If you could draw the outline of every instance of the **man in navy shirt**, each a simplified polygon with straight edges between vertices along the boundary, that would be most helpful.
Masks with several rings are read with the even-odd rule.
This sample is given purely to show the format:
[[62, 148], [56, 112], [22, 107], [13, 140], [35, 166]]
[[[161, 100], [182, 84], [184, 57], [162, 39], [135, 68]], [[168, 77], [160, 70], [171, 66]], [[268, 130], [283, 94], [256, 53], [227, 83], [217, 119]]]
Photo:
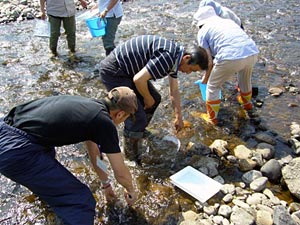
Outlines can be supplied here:
[[85, 141], [92, 164], [101, 181], [105, 196], [108, 201], [115, 199], [116, 197], [109, 180], [102, 157], [102, 153], [106, 153], [117, 181], [124, 187], [125, 199], [129, 205], [133, 204], [137, 197], [130, 173], [124, 162], [119, 146], [118, 134], [115, 125], [123, 122], [137, 110], [137, 99], [135, 93], [127, 87], [119, 87], [110, 91], [104, 100], [96, 100], [79, 96], [53, 96], [35, 100], [14, 107], [0, 122], [0, 172], [5, 176], [25, 186], [50, 205], [58, 216], [62, 219], [64, 224], [72, 225], [77, 224], [94, 225], [95, 207], [96, 203], [91, 192], [87, 186], [82, 183], [55, 159], [55, 151], [54, 147], [77, 143]]
[[195, 71], [206, 70], [208, 65], [208, 60], [206, 51], [202, 48], [197, 46], [193, 46], [187, 49], [177, 43], [158, 36], [150, 35], [143, 35], [131, 39], [120, 45], [108, 56], [100, 62], [100, 76], [102, 81], [108, 90], [120, 86], [126, 86], [134, 90], [138, 99], [138, 110], [135, 114], [135, 121], [128, 119], [125, 122], [124, 134], [125, 138], [125, 146], [124, 148], [126, 157], [130, 159], [136, 159], [138, 142], [144, 135], [144, 131], [150, 121], [154, 112], [158, 106], [161, 100], [161, 96], [153, 86], [150, 80], [154, 81], [165, 77], [169, 77], [170, 95], [175, 114], [175, 127], [178, 132], [183, 126], [177, 75], [178, 71], [188, 74]]

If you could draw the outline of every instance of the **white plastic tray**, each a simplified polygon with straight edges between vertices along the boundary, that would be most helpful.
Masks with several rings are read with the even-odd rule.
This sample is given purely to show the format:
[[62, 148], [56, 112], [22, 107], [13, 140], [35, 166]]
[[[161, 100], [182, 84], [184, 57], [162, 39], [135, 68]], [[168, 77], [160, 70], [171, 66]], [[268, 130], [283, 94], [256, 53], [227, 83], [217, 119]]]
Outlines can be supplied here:
[[190, 166], [186, 167], [170, 177], [172, 183], [180, 188], [198, 200], [203, 203], [205, 202], [214, 195], [221, 189], [222, 185], [220, 183], [205, 175], [199, 171]]

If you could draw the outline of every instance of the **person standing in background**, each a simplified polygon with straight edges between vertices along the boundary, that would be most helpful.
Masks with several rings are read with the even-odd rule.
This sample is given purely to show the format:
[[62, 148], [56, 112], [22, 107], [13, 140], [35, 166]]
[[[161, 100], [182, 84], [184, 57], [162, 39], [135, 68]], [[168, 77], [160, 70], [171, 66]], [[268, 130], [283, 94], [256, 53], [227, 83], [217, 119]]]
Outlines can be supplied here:
[[207, 84], [206, 97], [207, 95], [206, 107], [207, 113], [203, 113], [201, 116], [204, 120], [212, 124], [217, 124], [217, 117], [219, 110], [221, 101], [219, 97], [219, 92], [224, 82], [228, 80], [237, 72], [237, 77], [239, 94], [237, 99], [244, 109], [248, 111], [252, 109], [252, 87], [251, 80], [253, 68], [257, 61], [259, 52], [254, 41], [234, 22], [228, 19], [224, 19], [216, 15], [214, 8], [210, 6], [204, 6], [199, 8], [194, 18], [197, 22], [196, 24], [199, 29], [197, 38], [199, 46], [205, 48], [207, 52], [209, 60], [209, 64], [204, 77], [201, 83]]
[[[69, 54], [71, 57], [75, 57], [76, 48], [76, 29], [75, 14], [76, 10], [74, 0], [40, 0], [40, 6], [42, 15], [41, 19], [46, 20], [46, 10], [50, 26], [51, 31], [49, 43], [50, 50], [53, 58], [58, 56], [57, 49], [58, 41], [61, 33], [60, 32], [61, 24], [62, 22], [66, 33], [67, 42], [68, 44]], [[87, 4], [85, 0], [79, 0], [83, 8], [87, 8]]]
[[[98, 5], [100, 15], [98, 16], [101, 18], [105, 18], [107, 23], [106, 26], [106, 33], [102, 38], [103, 45], [106, 53], [106, 57], [115, 47], [115, 36], [119, 25], [122, 19], [123, 14], [123, 10], [121, 1], [119, 0], [98, 0]], [[97, 6], [94, 6], [93, 9], [97, 7]]]

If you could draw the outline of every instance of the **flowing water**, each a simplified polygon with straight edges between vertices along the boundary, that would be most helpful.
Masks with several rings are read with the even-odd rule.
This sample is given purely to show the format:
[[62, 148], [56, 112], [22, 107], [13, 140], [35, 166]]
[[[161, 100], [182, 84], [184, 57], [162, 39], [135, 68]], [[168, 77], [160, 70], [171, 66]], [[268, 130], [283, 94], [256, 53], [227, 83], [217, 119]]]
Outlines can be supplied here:
[[[186, 122], [186, 128], [176, 135], [172, 126], [173, 114], [167, 92], [167, 79], [154, 83], [164, 98], [148, 128], [157, 134], [144, 142], [140, 165], [127, 161], [139, 189], [139, 201], [132, 207], [127, 207], [122, 196], [122, 188], [114, 183], [116, 190], [120, 197], [120, 202], [107, 206], [100, 191], [97, 177], [90, 167], [87, 154], [82, 144], [61, 147], [57, 149], [57, 158], [82, 181], [90, 187], [97, 201], [95, 224], [177, 224], [180, 212], [188, 210], [197, 210], [195, 200], [171, 184], [168, 177], [186, 166], [206, 159], [197, 150], [188, 152], [188, 146], [192, 143], [211, 144], [214, 139], [225, 139], [233, 149], [239, 143], [243, 144], [249, 130], [249, 120], [245, 120], [232, 96], [234, 91], [234, 79], [224, 85], [223, 93], [224, 97], [220, 114], [222, 126], [214, 128], [205, 124], [197, 115], [205, 110], [198, 88], [194, 83], [201, 76], [200, 72], [187, 75], [180, 74], [180, 88], [182, 95], [183, 115]], [[43, 96], [69, 94], [100, 98], [104, 96], [105, 90], [94, 71], [105, 55], [101, 39], [91, 38], [85, 23], [77, 23], [77, 49], [79, 61], [75, 62], [69, 60], [67, 52], [65, 36], [61, 37], [58, 50], [60, 57], [54, 60], [49, 59], [48, 46], [48, 39], [33, 36], [34, 20], [0, 26], [0, 117], [16, 104]], [[277, 0], [231, 0], [220, 2], [233, 9], [242, 18], [246, 32], [256, 41], [260, 51], [259, 60], [255, 67], [253, 75], [253, 85], [259, 88], [258, 99], [264, 104], [257, 109], [259, 118], [268, 129], [286, 139], [290, 136], [290, 125], [292, 121], [300, 122], [300, 107], [288, 107], [289, 103], [299, 104], [300, 96], [287, 91], [290, 86], [300, 87], [300, 82], [298, 81], [300, 60], [299, 53], [300, 16], [298, 11], [300, 4], [298, 0], [281, 1]], [[144, 34], [155, 34], [179, 41], [184, 44], [190, 43], [196, 39], [197, 30], [191, 26], [192, 16], [196, 10], [199, 2], [194, 0], [154, 1], [135, 0], [124, 3], [125, 14], [119, 28], [116, 42], [120, 43], [133, 36]], [[59, 224], [58, 220], [48, 207], [25, 188], [0, 175], [1, 191], [0, 224]], [[221, 164], [219, 171], [227, 183], [238, 181], [241, 174], [236, 168]], [[280, 87], [286, 90], [281, 96], [276, 98], [268, 94], [269, 87]], [[175, 144], [162, 139], [168, 135], [176, 136], [182, 142], [179, 153]], [[216, 195], [209, 203], [220, 201]], [[206, 151], [204, 145], [199, 151]], [[286, 199], [290, 200], [288, 193]]]

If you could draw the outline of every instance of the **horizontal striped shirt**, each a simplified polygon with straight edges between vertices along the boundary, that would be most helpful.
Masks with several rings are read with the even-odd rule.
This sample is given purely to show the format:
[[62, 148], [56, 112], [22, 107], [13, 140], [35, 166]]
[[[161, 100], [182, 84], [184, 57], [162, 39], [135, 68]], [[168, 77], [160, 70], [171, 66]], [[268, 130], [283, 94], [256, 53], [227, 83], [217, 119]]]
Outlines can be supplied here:
[[150, 35], [143, 35], [131, 39], [118, 46], [115, 50], [115, 55], [121, 69], [126, 72], [128, 76], [132, 77], [139, 72], [142, 68], [146, 67], [148, 71], [151, 75], [153, 80], [160, 79], [169, 75], [173, 77], [173, 78], [177, 78], [178, 66], [182, 56], [183, 51], [183, 47], [174, 42], [158, 36]]

